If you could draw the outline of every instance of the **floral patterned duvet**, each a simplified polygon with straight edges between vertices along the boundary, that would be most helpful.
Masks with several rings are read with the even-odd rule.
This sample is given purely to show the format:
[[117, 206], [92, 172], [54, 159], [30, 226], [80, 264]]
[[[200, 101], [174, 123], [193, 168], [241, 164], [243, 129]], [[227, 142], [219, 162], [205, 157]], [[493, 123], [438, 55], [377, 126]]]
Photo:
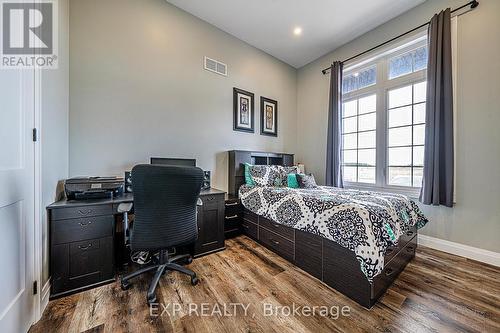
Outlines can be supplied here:
[[365, 191], [351, 190], [322, 186], [312, 189], [294, 189], [286, 187], [267, 187], [242, 185], [239, 194], [243, 205], [251, 211], [281, 224], [318, 235], [333, 241], [354, 252], [359, 262], [362, 271], [370, 282], [384, 269], [384, 257], [387, 247], [396, 244], [399, 237], [413, 226], [421, 229], [428, 221], [414, 201], [403, 195], [388, 193]]

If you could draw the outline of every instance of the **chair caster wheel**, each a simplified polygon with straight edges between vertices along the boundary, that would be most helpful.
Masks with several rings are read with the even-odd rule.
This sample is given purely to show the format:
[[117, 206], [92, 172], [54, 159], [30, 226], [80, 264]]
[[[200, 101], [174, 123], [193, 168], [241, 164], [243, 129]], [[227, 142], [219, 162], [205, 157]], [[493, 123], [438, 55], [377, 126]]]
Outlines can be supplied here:
[[121, 285], [121, 289], [125, 291], [126, 290], [130, 289], [131, 284], [128, 282], [123, 282], [122, 280]]
[[194, 286], [198, 284], [199, 282], [198, 278], [195, 276], [191, 278], [191, 284]]
[[186, 257], [186, 264], [191, 264], [193, 260], [192, 257], [188, 257], [187, 259]]
[[148, 294], [147, 299], [147, 301], [149, 305], [154, 304], [152, 303], [156, 303], [157, 300], [156, 295], [149, 296]]

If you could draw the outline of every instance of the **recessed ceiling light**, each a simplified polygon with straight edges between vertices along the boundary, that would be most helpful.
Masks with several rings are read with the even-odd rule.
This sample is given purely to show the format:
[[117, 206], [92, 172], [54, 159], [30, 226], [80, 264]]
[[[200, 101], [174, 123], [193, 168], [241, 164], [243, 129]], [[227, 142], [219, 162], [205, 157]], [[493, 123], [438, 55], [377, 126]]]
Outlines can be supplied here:
[[293, 31], [294, 35], [299, 36], [302, 34], [302, 28], [300, 27], [295, 27]]

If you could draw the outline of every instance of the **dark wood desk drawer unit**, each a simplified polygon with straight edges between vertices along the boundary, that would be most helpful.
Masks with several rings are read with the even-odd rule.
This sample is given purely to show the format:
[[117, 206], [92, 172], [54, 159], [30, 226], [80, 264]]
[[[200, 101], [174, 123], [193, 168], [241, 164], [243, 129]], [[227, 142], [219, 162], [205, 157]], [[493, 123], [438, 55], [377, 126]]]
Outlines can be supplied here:
[[51, 282], [51, 298], [59, 297], [94, 286], [114, 281], [114, 220], [112, 204], [98, 205], [83, 205], [76, 207], [66, 207], [48, 208], [48, 215], [50, 219], [50, 260]]

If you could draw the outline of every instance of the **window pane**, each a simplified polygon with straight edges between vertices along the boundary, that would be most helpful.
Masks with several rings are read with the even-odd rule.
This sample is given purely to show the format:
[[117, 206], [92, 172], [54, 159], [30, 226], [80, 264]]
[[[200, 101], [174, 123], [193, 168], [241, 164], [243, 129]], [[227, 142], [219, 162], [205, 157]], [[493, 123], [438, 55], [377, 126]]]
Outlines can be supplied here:
[[397, 146], [407, 146], [412, 144], [412, 126], [407, 126], [409, 127], [405, 127], [389, 129], [389, 145], [390, 147]]
[[421, 123], [425, 123], [425, 112], [426, 108], [425, 103], [421, 103], [421, 104], [414, 105], [414, 118], [413, 122], [416, 124]]
[[357, 134], [355, 133], [353, 134], [349, 134], [343, 135], [343, 148], [346, 149], [356, 149], [357, 147]]
[[376, 111], [376, 94], [365, 97], [359, 99], [359, 114], [374, 112]]
[[357, 115], [357, 100], [352, 101], [348, 102], [347, 102], [343, 104], [343, 117], [346, 117], [353, 116]]
[[351, 92], [362, 88], [367, 87], [376, 83], [376, 66], [372, 66], [374, 67], [367, 68], [360, 71], [343, 77], [343, 83], [342, 85], [343, 93]]
[[407, 106], [389, 110], [389, 127], [394, 127], [398, 126], [411, 125], [412, 123], [412, 108], [411, 106]]
[[389, 62], [389, 79], [401, 76], [412, 72], [412, 66], [413, 58], [412, 53], [408, 53], [391, 58]]
[[343, 164], [346, 165], [350, 165], [352, 166], [357, 164], [357, 150], [344, 150], [343, 153]]
[[414, 168], [413, 171], [413, 187], [420, 187], [422, 186], [423, 172], [423, 168]]
[[376, 164], [376, 150], [374, 149], [363, 149], [358, 151], [358, 165], [361, 166], [375, 166]]
[[357, 117], [351, 117], [349, 118], [344, 118], [343, 121], [343, 133], [348, 133], [357, 132]]
[[359, 131], [374, 130], [376, 129], [376, 113], [372, 113], [364, 115], [358, 117], [359, 119]]
[[389, 108], [393, 108], [405, 105], [409, 105], [412, 104], [412, 86], [410, 85], [405, 87], [389, 91]]
[[358, 134], [358, 135], [359, 143], [358, 141], [359, 148], [375, 148], [376, 146], [376, 132], [374, 131], [370, 131], [368, 132], [363, 132]]
[[359, 89], [372, 85], [376, 83], [376, 67], [372, 67], [367, 69], [360, 72], [359, 71], [358, 80], [358, 89]]
[[388, 150], [389, 158], [388, 156], [389, 166], [411, 166], [412, 147], [402, 147], [400, 148], [389, 148]]
[[344, 166], [343, 169], [343, 177], [344, 181], [352, 182], [356, 182], [356, 177], [357, 169], [356, 167]]
[[413, 148], [413, 165], [416, 166], [422, 166], [423, 168], [424, 156], [424, 147], [422, 146], [416, 146], [414, 147]]
[[413, 144], [418, 145], [423, 145], [425, 142], [425, 125], [416, 125], [418, 126], [414, 126], [413, 139]]
[[375, 183], [375, 172], [376, 168], [374, 167], [359, 167], [358, 170], [358, 182], [367, 183]]
[[347, 93], [358, 89], [357, 86], [357, 78], [352, 75], [350, 75], [343, 78], [343, 93]]
[[427, 48], [428, 47], [424, 46], [416, 50], [415, 51], [413, 55], [414, 59], [413, 71], [415, 72], [426, 68], [427, 66], [428, 55], [427, 52]]
[[414, 85], [414, 103], [424, 102], [426, 99], [426, 81], [419, 83]]
[[389, 167], [388, 170], [388, 184], [392, 185], [405, 186], [412, 186], [411, 181], [412, 181], [411, 176], [411, 167]]

